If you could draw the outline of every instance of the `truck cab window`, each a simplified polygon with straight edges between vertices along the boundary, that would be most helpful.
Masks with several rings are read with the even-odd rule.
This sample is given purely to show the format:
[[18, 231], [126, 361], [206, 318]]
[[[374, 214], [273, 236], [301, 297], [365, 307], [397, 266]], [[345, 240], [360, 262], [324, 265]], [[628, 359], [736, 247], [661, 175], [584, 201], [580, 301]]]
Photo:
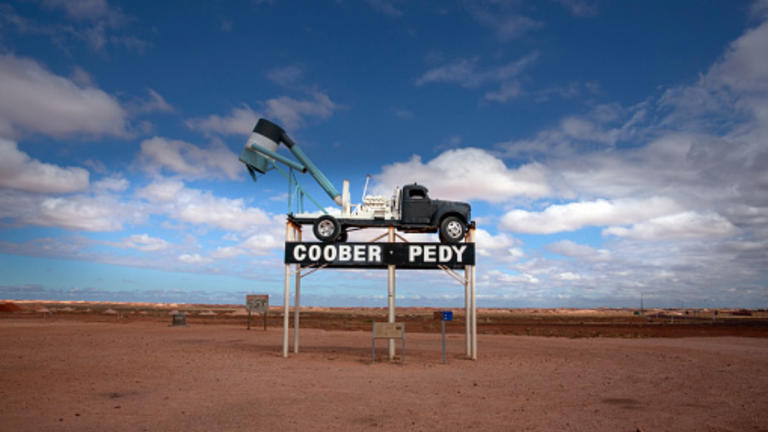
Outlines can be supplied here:
[[425, 198], [425, 194], [423, 190], [416, 189], [414, 190], [409, 191], [409, 198], [412, 199], [423, 199]]

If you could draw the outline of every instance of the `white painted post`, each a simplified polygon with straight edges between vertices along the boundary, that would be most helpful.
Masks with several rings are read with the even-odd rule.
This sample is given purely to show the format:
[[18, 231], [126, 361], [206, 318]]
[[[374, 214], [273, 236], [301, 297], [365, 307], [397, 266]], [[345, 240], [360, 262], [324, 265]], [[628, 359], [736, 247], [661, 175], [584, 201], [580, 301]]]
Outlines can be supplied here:
[[[388, 265], [388, 323], [395, 323], [395, 265]], [[392, 339], [388, 339], [388, 355], [390, 361], [394, 360], [395, 354], [395, 341]], [[395, 241], [394, 226], [389, 226], [388, 231], [388, 241], [391, 243]]]
[[[300, 264], [295, 264], [295, 296], [294, 319], [294, 353], [299, 353], [299, 338], [300, 316], [300, 298], [301, 276], [301, 268]], [[301, 226], [295, 227], [294, 236], [297, 242], [302, 242], [302, 235]]]
[[471, 295], [472, 323], [472, 354], [471, 356], [472, 360], [477, 360], [477, 313], [476, 290], [476, 266], [474, 264], [471, 271]]
[[466, 357], [471, 357], [471, 323], [470, 280], [471, 266], [465, 266], [464, 271], [465, 304], [465, 327]]
[[[476, 265], [472, 265], [471, 268], [471, 309], [472, 309], [471, 313], [472, 317], [471, 321], [472, 343], [472, 351], [471, 356], [472, 360], [477, 360], [477, 315], [476, 292]], [[470, 228], [470, 241], [475, 244], [475, 228], [474, 225]]]
[[[289, 316], [290, 294], [290, 280], [291, 276], [290, 271], [290, 264], [285, 264], [285, 271], [284, 294], [284, 314], [283, 345], [283, 357], [287, 359], [289, 348]], [[291, 235], [292, 223], [287, 221], [286, 226], [286, 242], [291, 241]]]

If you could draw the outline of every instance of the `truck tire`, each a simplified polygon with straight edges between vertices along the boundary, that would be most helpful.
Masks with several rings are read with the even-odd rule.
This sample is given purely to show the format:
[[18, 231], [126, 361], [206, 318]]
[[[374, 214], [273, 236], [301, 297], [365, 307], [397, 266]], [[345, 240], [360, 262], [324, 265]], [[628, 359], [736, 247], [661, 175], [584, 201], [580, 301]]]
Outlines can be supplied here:
[[466, 232], [466, 225], [459, 217], [453, 216], [448, 216], [441, 221], [439, 235], [441, 241], [445, 243], [459, 243], [464, 239]]
[[317, 239], [323, 242], [335, 242], [341, 232], [341, 227], [338, 221], [333, 216], [327, 215], [323, 215], [315, 220], [313, 227], [313, 233]]

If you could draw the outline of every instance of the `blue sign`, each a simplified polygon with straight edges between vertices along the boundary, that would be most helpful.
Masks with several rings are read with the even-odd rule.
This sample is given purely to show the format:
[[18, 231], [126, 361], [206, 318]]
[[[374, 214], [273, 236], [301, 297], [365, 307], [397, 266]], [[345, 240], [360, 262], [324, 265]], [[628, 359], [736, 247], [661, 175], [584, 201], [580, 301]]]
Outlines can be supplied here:
[[442, 321], [452, 321], [453, 319], [453, 312], [451, 311], [442, 311]]

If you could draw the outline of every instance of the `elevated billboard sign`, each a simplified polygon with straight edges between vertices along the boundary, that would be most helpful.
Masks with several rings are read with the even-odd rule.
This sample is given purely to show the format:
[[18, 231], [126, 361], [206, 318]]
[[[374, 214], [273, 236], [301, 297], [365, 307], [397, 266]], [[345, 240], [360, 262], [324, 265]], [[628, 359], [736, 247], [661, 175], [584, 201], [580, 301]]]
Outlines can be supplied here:
[[444, 267], [459, 269], [469, 266], [475, 265], [475, 243], [448, 244], [442, 243], [351, 243], [285, 242], [285, 264], [298, 264], [305, 267], [314, 267], [325, 266], [331, 268], [385, 268], [389, 265], [394, 265], [399, 269], [437, 269]]

